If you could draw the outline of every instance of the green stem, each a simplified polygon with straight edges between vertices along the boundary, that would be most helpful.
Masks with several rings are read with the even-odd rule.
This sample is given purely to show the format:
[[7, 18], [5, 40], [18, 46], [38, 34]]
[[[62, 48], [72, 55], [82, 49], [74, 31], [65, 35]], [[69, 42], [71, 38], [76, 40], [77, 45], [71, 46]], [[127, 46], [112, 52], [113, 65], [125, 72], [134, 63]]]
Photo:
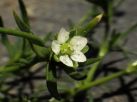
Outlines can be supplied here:
[[87, 83], [93, 80], [94, 74], [96, 71], [100, 63], [100, 61], [95, 63], [94, 63], [91, 69], [89, 70], [88, 75], [85, 82], [87, 82]]
[[0, 27], [0, 33], [5, 34], [16, 36], [22, 37], [30, 40], [35, 44], [39, 45], [44, 47], [44, 41], [42, 40], [38, 37], [29, 33], [25, 32], [23, 32], [11, 29], [3, 28]]
[[78, 92], [86, 90], [95, 86], [97, 86], [112, 80], [113, 79], [121, 76], [128, 73], [127, 72], [126, 70], [121, 70], [123, 71], [118, 72], [106, 77], [101, 78], [92, 82], [88, 83], [84, 85], [82, 85], [78, 87], [77, 88], [77, 92], [76, 90], [74, 87], [73, 91], [74, 89], [77, 93]]
[[98, 54], [98, 57], [101, 58], [100, 61], [97, 62], [93, 64], [93, 65], [90, 69], [89, 71], [85, 82], [87, 83], [93, 80], [94, 76], [94, 75], [96, 71], [99, 67], [100, 64], [103, 59], [108, 52], [109, 50], [109, 41], [107, 40], [103, 42], [101, 46], [100, 50]]

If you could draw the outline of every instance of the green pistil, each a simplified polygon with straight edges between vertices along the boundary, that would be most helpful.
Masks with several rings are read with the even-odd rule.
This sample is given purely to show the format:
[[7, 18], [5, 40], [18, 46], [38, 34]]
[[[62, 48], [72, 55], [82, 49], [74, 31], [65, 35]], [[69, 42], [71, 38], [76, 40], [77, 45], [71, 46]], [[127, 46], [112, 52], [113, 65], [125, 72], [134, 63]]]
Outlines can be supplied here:
[[61, 45], [61, 54], [64, 54], [71, 55], [73, 51], [69, 43], [65, 43]]

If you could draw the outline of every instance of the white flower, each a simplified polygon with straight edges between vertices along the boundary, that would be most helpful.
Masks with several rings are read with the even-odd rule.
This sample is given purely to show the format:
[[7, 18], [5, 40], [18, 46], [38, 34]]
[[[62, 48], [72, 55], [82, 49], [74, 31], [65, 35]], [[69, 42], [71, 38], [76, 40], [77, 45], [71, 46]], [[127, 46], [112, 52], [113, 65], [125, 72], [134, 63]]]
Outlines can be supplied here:
[[74, 64], [78, 62], [84, 62], [86, 61], [86, 57], [82, 51], [81, 51], [87, 44], [87, 38], [80, 36], [75, 36], [70, 39], [69, 40], [69, 35], [70, 33], [68, 32], [63, 28], [62, 27], [58, 35], [57, 40], [53, 40], [52, 43], [51, 47], [53, 52], [58, 56], [60, 61], [64, 64], [70, 67], [74, 67]]

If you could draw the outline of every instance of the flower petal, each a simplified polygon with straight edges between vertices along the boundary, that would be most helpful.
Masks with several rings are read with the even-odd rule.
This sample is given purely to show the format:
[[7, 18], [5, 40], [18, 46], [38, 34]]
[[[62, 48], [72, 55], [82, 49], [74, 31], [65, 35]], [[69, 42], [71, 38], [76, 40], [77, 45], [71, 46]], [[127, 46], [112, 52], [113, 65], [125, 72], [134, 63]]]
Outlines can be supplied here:
[[70, 59], [68, 55], [62, 55], [64, 56], [60, 56], [60, 61], [64, 64], [70, 67], [73, 67], [73, 63], [71, 59]]
[[86, 46], [87, 42], [87, 38], [79, 36], [75, 36], [71, 39], [70, 43], [72, 46], [74, 50], [79, 51], [80, 51]]
[[85, 62], [86, 61], [86, 57], [83, 53], [79, 51], [75, 51], [71, 56], [71, 58], [73, 61], [80, 62]]
[[60, 32], [59, 32], [57, 40], [61, 43], [61, 44], [66, 42], [69, 38], [69, 32], [67, 31], [63, 28], [61, 28]]
[[51, 46], [52, 50], [55, 54], [59, 54], [60, 50], [60, 45], [58, 41], [57, 40], [53, 40], [55, 41], [52, 41], [52, 45]]

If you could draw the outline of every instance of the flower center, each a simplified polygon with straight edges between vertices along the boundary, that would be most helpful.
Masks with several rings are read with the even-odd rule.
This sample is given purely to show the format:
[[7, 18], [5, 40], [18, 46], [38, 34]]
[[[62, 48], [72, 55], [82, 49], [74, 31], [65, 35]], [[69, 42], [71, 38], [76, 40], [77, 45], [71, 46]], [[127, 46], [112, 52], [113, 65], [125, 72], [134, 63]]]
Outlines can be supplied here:
[[73, 51], [69, 43], [65, 43], [61, 45], [61, 54], [64, 54], [71, 55], [71, 54]]

